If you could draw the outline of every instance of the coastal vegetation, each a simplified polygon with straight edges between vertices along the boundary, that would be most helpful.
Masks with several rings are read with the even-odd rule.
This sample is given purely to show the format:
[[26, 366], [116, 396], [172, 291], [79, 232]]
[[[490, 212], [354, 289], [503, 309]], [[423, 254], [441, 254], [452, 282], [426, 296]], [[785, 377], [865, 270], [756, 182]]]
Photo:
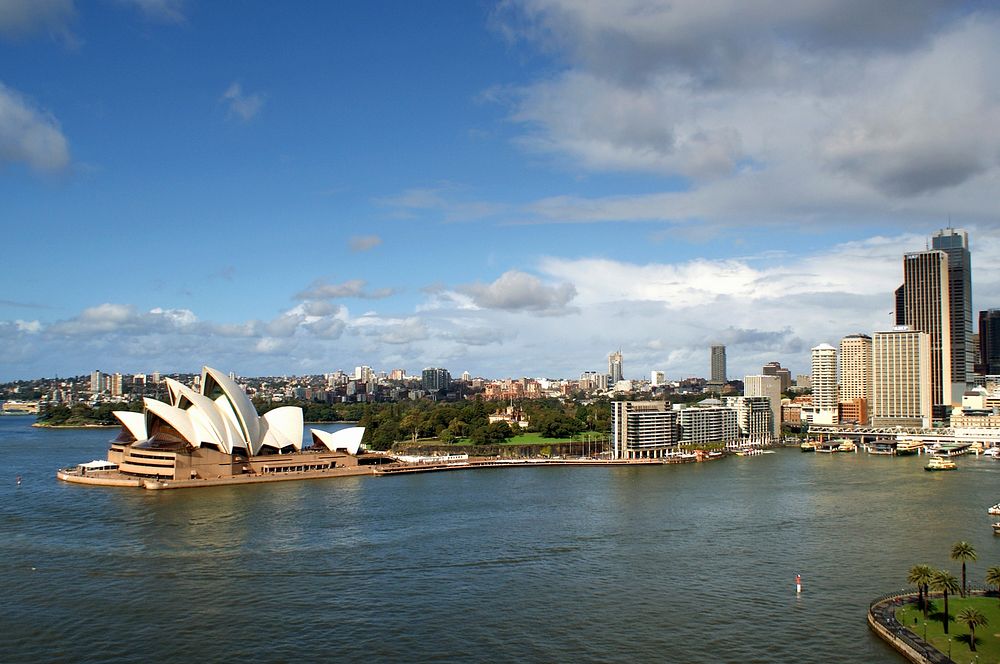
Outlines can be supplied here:
[[[939, 650], [951, 656], [952, 640], [967, 643], [971, 652], [979, 652], [986, 661], [1000, 661], [1000, 635], [990, 635], [985, 638], [976, 638], [975, 628], [1000, 624], [1000, 604], [993, 597], [1000, 594], [1000, 565], [987, 568], [984, 578], [986, 586], [996, 589], [985, 596], [981, 594], [974, 595], [969, 593], [966, 574], [967, 562], [977, 560], [978, 556], [974, 546], [965, 540], [953, 544], [950, 553], [950, 559], [962, 562], [962, 578], [960, 583], [957, 577], [948, 570], [934, 568], [925, 564], [918, 564], [911, 567], [907, 575], [907, 583], [918, 589], [918, 601], [914, 604], [905, 604], [896, 610], [896, 617], [898, 621]], [[967, 627], [968, 633], [952, 636], [950, 629], [952, 620]], [[930, 596], [931, 591], [941, 593], [941, 610]]]
[[[434, 402], [427, 400], [374, 403], [331, 404], [302, 401], [253, 401], [259, 415], [282, 406], [302, 406], [304, 421], [312, 423], [357, 422], [366, 428], [364, 442], [370, 449], [387, 450], [400, 441], [419, 441], [453, 445], [459, 444], [480, 446], [578, 440], [581, 434], [609, 432], [611, 427], [611, 402], [606, 399], [586, 402], [573, 400], [539, 399], [516, 401], [492, 401], [477, 399], [458, 402]], [[114, 425], [118, 423], [111, 411], [118, 410], [142, 411], [142, 402], [137, 400], [130, 403], [75, 404], [72, 408], [60, 405], [50, 405], [39, 414], [37, 423], [44, 426]], [[509, 409], [519, 412], [528, 423], [527, 429], [502, 421], [490, 422], [489, 415]]]

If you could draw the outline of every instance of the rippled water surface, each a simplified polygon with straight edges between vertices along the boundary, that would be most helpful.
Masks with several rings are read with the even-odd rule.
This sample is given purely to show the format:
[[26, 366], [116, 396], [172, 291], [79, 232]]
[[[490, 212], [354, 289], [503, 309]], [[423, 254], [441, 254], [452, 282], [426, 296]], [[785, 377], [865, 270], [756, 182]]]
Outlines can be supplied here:
[[[352, 478], [162, 492], [67, 485], [54, 480], [55, 468], [103, 457], [111, 430], [34, 430], [30, 418], [0, 417], [0, 661], [254, 661], [335, 660], [782, 662], [903, 662], [866, 628], [865, 613], [870, 598], [902, 586], [908, 567], [921, 561], [958, 570], [947, 558], [952, 542], [967, 538], [980, 553], [969, 574], [978, 582], [987, 566], [1000, 564], [1000, 538], [994, 540], [984, 508], [1000, 500], [1000, 462], [964, 457], [956, 473], [923, 473], [923, 459], [803, 454], [794, 449], [754, 458], [731, 458], [704, 464], [647, 468], [548, 468], [492, 469], [382, 478]], [[794, 574], [803, 576], [804, 593], [795, 596]]]

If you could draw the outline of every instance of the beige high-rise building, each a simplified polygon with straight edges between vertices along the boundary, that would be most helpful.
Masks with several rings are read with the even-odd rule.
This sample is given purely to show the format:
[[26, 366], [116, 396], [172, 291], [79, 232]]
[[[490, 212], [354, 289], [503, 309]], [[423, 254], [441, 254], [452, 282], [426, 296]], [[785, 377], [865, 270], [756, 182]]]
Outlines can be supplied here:
[[812, 405], [814, 409], [813, 423], [818, 424], [830, 425], [838, 423], [839, 419], [838, 408], [839, 399], [837, 385], [837, 351], [833, 346], [823, 343], [811, 349]]
[[751, 397], [768, 397], [772, 416], [772, 425], [770, 433], [774, 436], [779, 436], [781, 432], [781, 404], [782, 384], [781, 377], [774, 375], [749, 375], [744, 377], [744, 396]]
[[873, 357], [873, 389], [872, 426], [906, 426], [931, 427], [933, 407], [931, 380], [933, 357], [930, 334], [903, 327], [892, 331], [875, 333], [872, 345]]
[[845, 402], [860, 398], [865, 399], [870, 414], [872, 402], [872, 337], [862, 334], [854, 334], [843, 338], [840, 343], [840, 386], [839, 399]]
[[[904, 289], [905, 323], [911, 330], [925, 332], [930, 336], [931, 352], [931, 375], [932, 397], [934, 404], [948, 406], [954, 403], [951, 374], [952, 362], [948, 256], [944, 251], [933, 250], [904, 254]], [[964, 390], [964, 384], [958, 394], [959, 401]]]

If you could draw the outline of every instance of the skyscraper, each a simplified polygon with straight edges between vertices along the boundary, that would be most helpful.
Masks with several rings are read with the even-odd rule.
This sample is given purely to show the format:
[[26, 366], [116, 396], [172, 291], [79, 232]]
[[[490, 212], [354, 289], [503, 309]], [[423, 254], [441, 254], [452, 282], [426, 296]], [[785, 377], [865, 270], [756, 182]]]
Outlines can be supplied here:
[[931, 376], [932, 398], [936, 406], [946, 407], [961, 400], [961, 394], [965, 388], [964, 383], [953, 390], [952, 382], [950, 298], [948, 256], [944, 251], [931, 250], [904, 254], [903, 262], [905, 291], [904, 295], [906, 324], [914, 331], [921, 331], [929, 334], [931, 347]]
[[719, 384], [723, 384], [727, 381], [726, 353], [726, 349], [725, 345], [719, 344], [715, 344], [711, 346], [711, 378], [710, 382]]
[[446, 390], [450, 387], [451, 381], [451, 376], [449, 370], [442, 368], [425, 368], [422, 373], [422, 385], [423, 389], [429, 392], [436, 392], [440, 390]]
[[811, 349], [812, 383], [812, 404], [815, 410], [813, 422], [817, 424], [836, 424], [838, 420], [837, 360], [837, 351], [833, 346], [823, 343]]
[[677, 413], [670, 409], [670, 404], [662, 401], [614, 401], [613, 406], [613, 416], [612, 423], [613, 433], [614, 457], [621, 459], [652, 458], [661, 458], [677, 444]]
[[948, 256], [949, 290], [949, 309], [951, 328], [951, 377], [953, 385], [952, 403], [960, 402], [962, 393], [972, 380], [974, 351], [972, 343], [973, 323], [971, 272], [971, 257], [967, 232], [959, 229], [947, 228], [940, 230], [932, 236], [932, 249], [943, 251]]
[[873, 395], [872, 426], [907, 426], [930, 427], [932, 420], [931, 368], [932, 358], [930, 334], [902, 327], [893, 331], [876, 333], [873, 342]]
[[840, 343], [840, 391], [839, 398], [842, 402], [862, 398], [866, 400], [866, 407], [870, 413], [872, 405], [872, 340], [870, 336], [862, 334], [854, 334], [843, 338]]
[[790, 370], [786, 368], [781, 367], [780, 362], [773, 361], [764, 365], [761, 372], [763, 375], [778, 376], [780, 380], [781, 388], [782, 393], [787, 392], [791, 386], [792, 380]]
[[608, 360], [608, 366], [609, 384], [613, 386], [615, 384], [619, 381], [623, 380], [623, 369], [622, 354], [620, 349], [610, 354]]
[[992, 309], [979, 312], [979, 331], [980, 361], [979, 372], [984, 375], [995, 375], [1000, 374], [1000, 309]]
[[744, 377], [744, 397], [767, 397], [769, 401], [769, 407], [771, 411], [771, 434], [777, 437], [781, 432], [781, 377], [774, 375], [749, 375]]

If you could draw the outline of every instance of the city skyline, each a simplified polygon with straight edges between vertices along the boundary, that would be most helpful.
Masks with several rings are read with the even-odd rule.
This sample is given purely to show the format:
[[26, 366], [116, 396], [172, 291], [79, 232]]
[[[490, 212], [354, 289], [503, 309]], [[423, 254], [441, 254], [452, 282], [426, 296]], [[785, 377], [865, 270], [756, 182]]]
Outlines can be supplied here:
[[992, 192], [1000, 175], [996, 99], [1000, 22], [993, 7], [903, 3], [876, 7], [806, 2], [795, 12], [716, 1], [697, 14], [689, 4], [576, 5], [544, 0], [426, 7], [397, 4], [279, 12], [267, 3], [246, 3], [239, 12], [206, 2], [15, 2], [0, 17], [0, 180], [0, 214], [7, 221], [0, 305], [0, 380], [87, 373], [100, 366], [127, 373], [186, 371], [203, 361], [247, 375], [317, 374], [366, 364], [380, 369], [438, 367], [476, 375], [573, 377], [604, 368], [608, 353], [621, 347], [625, 378], [704, 376], [708, 344], [725, 344], [730, 378], [758, 374], [765, 363], [778, 359], [795, 374], [809, 372], [809, 348], [853, 333], [889, 330], [901, 254], [926, 250], [933, 232], [952, 225], [970, 232], [974, 317], [1000, 304], [1000, 235]]

